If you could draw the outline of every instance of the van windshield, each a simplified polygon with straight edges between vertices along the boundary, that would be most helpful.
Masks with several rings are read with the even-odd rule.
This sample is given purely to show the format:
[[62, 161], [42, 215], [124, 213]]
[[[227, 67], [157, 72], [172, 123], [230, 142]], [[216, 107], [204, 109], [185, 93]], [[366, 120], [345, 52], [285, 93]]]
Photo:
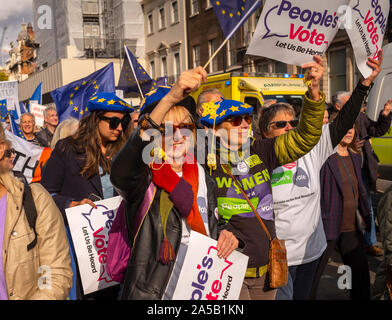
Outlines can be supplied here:
[[288, 103], [293, 106], [296, 112], [297, 116], [298, 116], [301, 110], [302, 105], [303, 97], [302, 95], [263, 95], [265, 101], [268, 100], [277, 100], [277, 102], [281, 102]]

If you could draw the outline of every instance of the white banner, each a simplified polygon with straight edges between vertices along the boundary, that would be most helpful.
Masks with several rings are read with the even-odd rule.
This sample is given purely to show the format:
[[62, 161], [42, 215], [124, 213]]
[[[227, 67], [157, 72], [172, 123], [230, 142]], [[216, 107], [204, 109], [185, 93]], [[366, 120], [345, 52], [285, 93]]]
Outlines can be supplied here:
[[364, 77], [365, 79], [371, 74], [372, 70], [366, 63], [369, 56], [374, 59], [378, 59], [378, 51], [382, 48], [383, 40], [386, 30], [390, 4], [390, 0], [351, 0], [349, 6], [351, 9], [351, 28], [347, 28], [347, 33], [352, 44], [358, 68]]
[[36, 125], [43, 127], [44, 125], [44, 111], [46, 108], [46, 106], [41, 105], [34, 101], [30, 101], [30, 111], [35, 117]]
[[12, 146], [15, 150], [14, 168], [13, 170], [21, 172], [29, 183], [34, 182], [41, 182], [41, 170], [44, 165], [49, 158], [52, 150], [50, 148], [46, 148], [40, 147], [29, 142], [23, 139], [18, 137], [7, 130], [5, 130], [6, 138], [11, 141]]
[[392, 43], [390, 43], [383, 47], [383, 60], [381, 73], [377, 77], [371, 90], [368, 97], [367, 109], [366, 113], [368, 117], [372, 120], [377, 122], [380, 114], [388, 100], [392, 99]]
[[[0, 100], [7, 99], [7, 105], [10, 110], [14, 110], [14, 109], [18, 110], [20, 109], [16, 106], [19, 106], [18, 90], [18, 81], [1, 81], [0, 84]], [[20, 114], [19, 112], [18, 117]]]
[[117, 284], [119, 284], [110, 278], [106, 271], [106, 267], [108, 235], [122, 200], [121, 196], [103, 200], [95, 203], [98, 208], [94, 209], [89, 205], [84, 205], [66, 209], [66, 213], [75, 250], [84, 293], [88, 294]]
[[292, 64], [300, 66], [305, 63], [312, 61], [313, 55], [317, 54], [321, 56], [325, 53], [337, 32], [341, 21], [342, 22], [347, 4], [350, 0], [330, 0], [326, 1], [304, 0], [267, 0], [259, 20], [251, 42], [246, 54], [266, 57], [281, 61], [288, 64]]
[[173, 297], [173, 300], [238, 300], [245, 275], [249, 258], [236, 250], [226, 259], [222, 259], [217, 256], [217, 248], [216, 250], [217, 241], [196, 232], [192, 231], [189, 244], [183, 265]]

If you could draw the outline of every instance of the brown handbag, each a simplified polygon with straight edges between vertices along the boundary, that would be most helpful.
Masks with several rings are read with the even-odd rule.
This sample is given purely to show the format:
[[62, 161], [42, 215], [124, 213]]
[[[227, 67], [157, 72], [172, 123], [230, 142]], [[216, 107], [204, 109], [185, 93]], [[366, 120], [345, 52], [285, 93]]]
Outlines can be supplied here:
[[269, 286], [274, 289], [280, 287], [285, 286], [288, 281], [288, 271], [287, 256], [285, 244], [285, 240], [279, 240], [276, 236], [273, 240], [268, 230], [248, 197], [242, 188], [241, 184], [238, 181], [232, 174], [225, 164], [221, 165], [233, 180], [252, 209], [261, 226], [265, 232], [269, 241], [269, 255], [268, 274]]

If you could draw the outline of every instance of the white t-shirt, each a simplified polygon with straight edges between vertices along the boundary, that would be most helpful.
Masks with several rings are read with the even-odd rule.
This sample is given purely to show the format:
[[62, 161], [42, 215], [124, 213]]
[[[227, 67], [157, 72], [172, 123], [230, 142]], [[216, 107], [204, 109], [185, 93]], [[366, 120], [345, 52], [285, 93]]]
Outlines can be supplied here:
[[320, 195], [320, 170], [324, 163], [334, 152], [330, 138], [329, 125], [325, 125], [320, 139], [317, 145], [307, 154], [293, 163], [282, 166], [275, 169], [271, 178], [274, 203], [275, 223], [277, 237], [281, 240], [285, 240], [287, 252], [288, 265], [290, 266], [308, 263], [318, 259], [322, 254], [326, 247], [326, 239], [321, 218]]
[[[190, 229], [187, 223], [185, 218], [182, 218], [182, 236], [180, 246], [176, 256], [175, 264], [163, 297], [163, 300], [171, 300], [175, 290], [177, 283], [184, 261], [186, 253], [189, 243], [190, 233]], [[198, 186], [197, 202], [200, 214], [201, 214], [207, 234], [210, 238], [210, 233], [208, 225], [208, 211], [207, 192], [207, 188], [205, 176], [205, 171], [201, 165], [197, 164], [198, 166], [199, 188]], [[180, 176], [182, 176], [182, 173], [176, 173]]]

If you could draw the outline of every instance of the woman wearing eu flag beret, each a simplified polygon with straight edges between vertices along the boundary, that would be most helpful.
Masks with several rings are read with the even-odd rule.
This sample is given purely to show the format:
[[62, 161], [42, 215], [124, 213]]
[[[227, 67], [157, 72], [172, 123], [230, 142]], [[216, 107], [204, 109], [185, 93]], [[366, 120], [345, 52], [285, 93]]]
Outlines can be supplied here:
[[[160, 87], [146, 95], [145, 101], [141, 109], [138, 128], [113, 160], [111, 174], [111, 181], [125, 201], [125, 220], [127, 228], [128, 243], [132, 244], [132, 254], [122, 262], [124, 278], [121, 299], [128, 300], [138, 299], [169, 300], [173, 298], [188, 246], [191, 230], [218, 240], [218, 256], [226, 258], [238, 245], [238, 241], [231, 232], [222, 229], [218, 224], [216, 210], [215, 183], [203, 167], [197, 162], [192, 153], [196, 134], [196, 104], [193, 98], [183, 92], [187, 89], [193, 90], [200, 85], [202, 78], [207, 78], [204, 69], [198, 69], [182, 73], [174, 87]], [[152, 149], [153, 157], [149, 157]]]
[[[271, 188], [271, 181], [272, 171], [277, 167], [294, 161], [308, 153], [318, 142], [321, 134], [324, 111], [325, 95], [320, 92], [320, 82], [323, 72], [322, 62], [320, 56], [315, 56], [314, 61], [303, 65], [301, 68], [308, 69], [306, 80], [308, 85], [308, 90], [304, 97], [301, 117], [298, 127], [281, 136], [269, 139], [259, 139], [253, 140], [249, 138], [250, 125], [252, 121], [252, 107], [237, 101], [225, 100], [219, 102], [204, 104], [201, 121], [203, 125], [210, 128], [218, 138], [216, 148], [217, 160], [216, 165], [212, 165], [211, 175], [217, 183], [217, 199], [219, 215], [219, 219], [226, 222], [228, 230], [233, 232], [236, 237], [245, 243], [243, 253], [249, 256], [248, 266], [240, 294], [240, 300], [274, 300], [276, 293], [276, 288], [271, 288], [268, 276], [269, 252], [270, 242], [266, 232], [272, 240], [276, 236], [274, 220], [273, 200]], [[264, 226], [263, 227], [253, 211], [256, 211]], [[250, 201], [254, 209], [249, 206]]]
[[[113, 197], [114, 193], [109, 177], [112, 158], [121, 149], [127, 138], [127, 129], [131, 119], [129, 113], [133, 111], [132, 107], [113, 93], [98, 93], [90, 98], [87, 108], [90, 113], [81, 119], [78, 131], [74, 135], [58, 141], [49, 159], [43, 169], [41, 184], [46, 188], [53, 198], [63, 215], [66, 225], [68, 225], [64, 209], [84, 204], [89, 204], [95, 207], [93, 202]], [[92, 293], [94, 299], [105, 298], [116, 298], [116, 294], [107, 296], [111, 288]], [[78, 275], [77, 288], [78, 299], [86, 299], [83, 293]]]

